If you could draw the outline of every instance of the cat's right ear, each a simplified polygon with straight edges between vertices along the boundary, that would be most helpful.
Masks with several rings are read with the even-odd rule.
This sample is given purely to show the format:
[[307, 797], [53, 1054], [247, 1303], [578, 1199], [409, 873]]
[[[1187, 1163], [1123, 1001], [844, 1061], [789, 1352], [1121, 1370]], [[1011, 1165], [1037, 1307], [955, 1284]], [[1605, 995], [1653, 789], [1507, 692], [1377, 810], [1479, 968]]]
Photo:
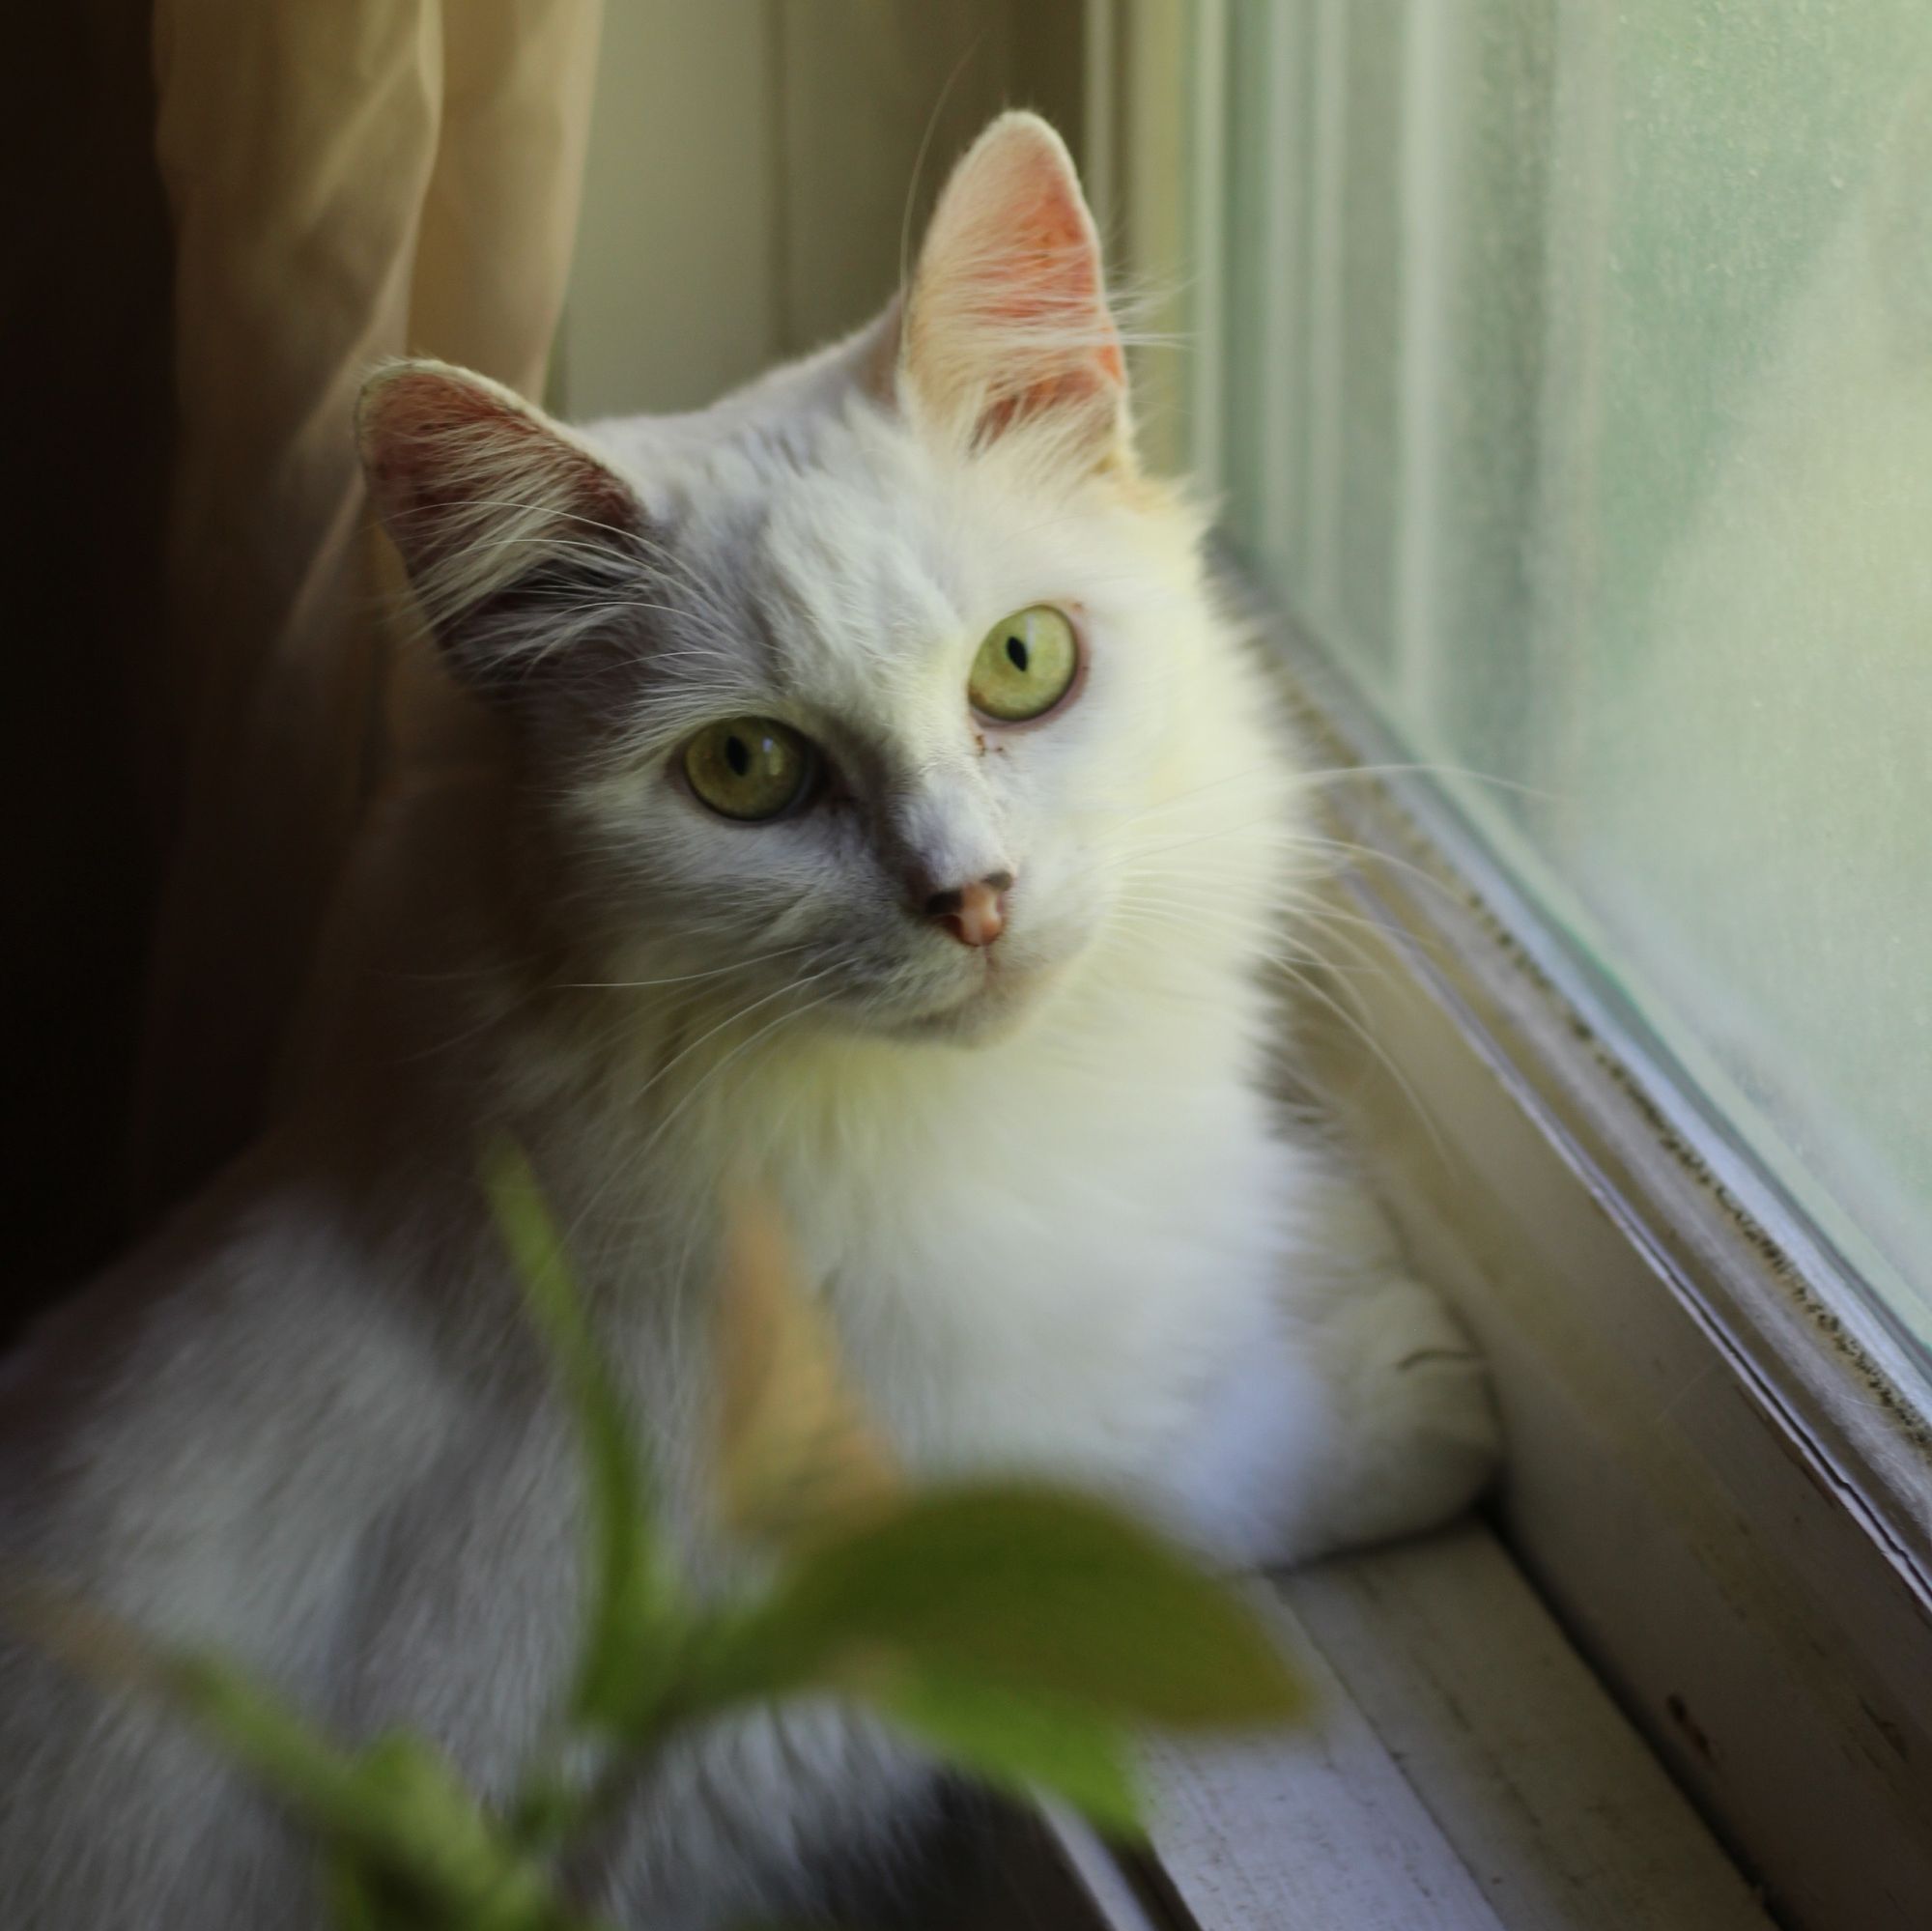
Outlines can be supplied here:
[[365, 383], [357, 412], [358, 442], [374, 506], [400, 554], [425, 616], [458, 676], [492, 694], [511, 690], [538, 662], [576, 640], [617, 600], [634, 593], [646, 533], [645, 512], [632, 488], [580, 439], [504, 387], [473, 373], [433, 361], [406, 361], [380, 368]]
[[969, 449], [981, 450], [1022, 431], [1036, 446], [1084, 469], [1133, 469], [1126, 371], [1121, 337], [1106, 298], [1099, 241], [1070, 156], [1054, 128], [1033, 113], [1009, 111], [994, 121], [957, 164], [939, 196], [904, 306], [897, 376], [920, 419]]

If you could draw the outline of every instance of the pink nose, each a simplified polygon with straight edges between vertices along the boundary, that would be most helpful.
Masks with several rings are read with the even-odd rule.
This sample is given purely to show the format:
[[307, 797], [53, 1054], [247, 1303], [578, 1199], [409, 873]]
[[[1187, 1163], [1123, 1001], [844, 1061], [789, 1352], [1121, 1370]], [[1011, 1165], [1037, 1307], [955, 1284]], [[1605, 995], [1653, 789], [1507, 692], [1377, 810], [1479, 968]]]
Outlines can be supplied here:
[[1006, 924], [1005, 895], [1014, 882], [1011, 872], [996, 871], [962, 887], [934, 892], [924, 898], [920, 909], [964, 945], [976, 948], [988, 947], [1000, 937]]

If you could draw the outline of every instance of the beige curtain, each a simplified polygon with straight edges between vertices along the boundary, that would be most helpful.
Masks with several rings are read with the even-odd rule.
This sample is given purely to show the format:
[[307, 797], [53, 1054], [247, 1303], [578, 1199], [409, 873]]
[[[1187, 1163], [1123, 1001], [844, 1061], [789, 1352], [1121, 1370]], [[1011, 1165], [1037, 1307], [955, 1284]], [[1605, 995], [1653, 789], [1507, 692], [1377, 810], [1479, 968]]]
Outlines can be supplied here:
[[168, 547], [169, 616], [154, 717], [165, 747], [159, 784], [176, 823], [149, 989], [135, 1121], [136, 1189], [149, 1207], [181, 1194], [257, 1128], [329, 893], [375, 785], [449, 740], [439, 681], [412, 664], [396, 575], [368, 523], [353, 449], [352, 409], [364, 371], [384, 355], [419, 352], [469, 364], [534, 396], [540, 391], [565, 289], [582, 174], [602, 0], [156, 0], [157, 152], [174, 228], [177, 438]]

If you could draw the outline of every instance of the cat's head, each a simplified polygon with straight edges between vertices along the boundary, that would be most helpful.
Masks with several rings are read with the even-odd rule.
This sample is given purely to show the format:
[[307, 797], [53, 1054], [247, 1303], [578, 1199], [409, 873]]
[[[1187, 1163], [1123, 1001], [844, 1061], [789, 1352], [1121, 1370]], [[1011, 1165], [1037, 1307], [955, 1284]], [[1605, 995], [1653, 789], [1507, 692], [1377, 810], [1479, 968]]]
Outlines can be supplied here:
[[1104, 294], [1097, 240], [1064, 146], [1037, 117], [1011, 113], [986, 130], [946, 185], [911, 283], [870, 328], [697, 414], [565, 429], [492, 383], [435, 363], [399, 363], [371, 380], [360, 421], [371, 490], [451, 667], [512, 720], [558, 907], [609, 977], [712, 993], [722, 1006], [903, 1036], [987, 1037], [1107, 948], [1163, 945], [1219, 916], [1259, 919], [1282, 774], [1255, 714], [1254, 694], [1203, 588], [1198, 518], [1136, 469], [1122, 345]]

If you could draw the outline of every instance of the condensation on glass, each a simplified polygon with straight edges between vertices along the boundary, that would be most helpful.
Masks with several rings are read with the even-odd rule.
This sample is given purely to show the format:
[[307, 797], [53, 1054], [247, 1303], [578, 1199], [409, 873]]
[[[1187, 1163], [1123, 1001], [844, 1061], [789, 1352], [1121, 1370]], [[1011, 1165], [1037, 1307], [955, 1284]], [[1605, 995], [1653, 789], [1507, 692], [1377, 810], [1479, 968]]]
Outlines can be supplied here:
[[1228, 10], [1220, 461], [1236, 540], [1314, 635], [1356, 674], [1419, 757], [1507, 781], [1459, 784], [1459, 801], [1922, 1345], [1932, 1341], [1932, 6], [1925, 0], [1287, 0]]

